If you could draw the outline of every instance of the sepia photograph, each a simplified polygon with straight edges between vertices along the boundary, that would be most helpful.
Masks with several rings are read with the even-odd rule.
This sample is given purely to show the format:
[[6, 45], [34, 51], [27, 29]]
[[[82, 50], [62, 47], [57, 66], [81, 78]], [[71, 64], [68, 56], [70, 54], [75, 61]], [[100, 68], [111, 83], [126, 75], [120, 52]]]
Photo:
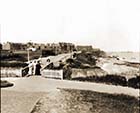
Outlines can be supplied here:
[[140, 0], [0, 0], [0, 79], [0, 112], [3, 113], [140, 113]]

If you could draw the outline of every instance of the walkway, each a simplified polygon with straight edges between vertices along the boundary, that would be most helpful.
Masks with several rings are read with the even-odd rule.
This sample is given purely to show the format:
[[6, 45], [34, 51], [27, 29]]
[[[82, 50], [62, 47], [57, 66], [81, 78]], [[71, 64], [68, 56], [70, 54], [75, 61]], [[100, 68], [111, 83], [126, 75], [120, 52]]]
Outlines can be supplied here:
[[123, 94], [130, 95], [136, 97], [140, 96], [139, 95], [139, 91], [140, 90], [131, 88], [119, 86], [108, 85], [96, 83], [81, 82], [77, 81], [60, 80], [50, 79], [44, 78], [40, 76], [33, 76], [31, 77], [25, 78], [27, 77], [19, 78], [4, 78], [10, 82], [14, 83], [14, 85], [13, 87], [3, 88], [1, 90], [1, 112], [4, 113], [30, 113], [33, 109], [37, 101], [41, 98], [49, 94], [52, 94], [52, 96], [56, 96], [57, 92], [59, 91], [59, 88], [74, 89], [84, 90], [88, 90], [97, 92], [101, 92], [113, 94], [115, 93], [118, 94]]
[[126, 87], [112, 85], [108, 85], [100, 83], [94, 83], [86, 82], [74, 81], [62, 80], [50, 79], [44, 78], [40, 76], [32, 76], [30, 77], [26, 78], [21, 78], [13, 79], [7, 78], [10, 82], [14, 83], [14, 85], [13, 87], [5, 88], [4, 90], [22, 91], [27, 92], [46, 92], [54, 90], [57, 90], [59, 88], [69, 88], [73, 89], [88, 90], [100, 92], [108, 93], [115, 94], [113, 93], [120, 94], [124, 94], [133, 96], [138, 97], [139, 95], [139, 91], [140, 90]]

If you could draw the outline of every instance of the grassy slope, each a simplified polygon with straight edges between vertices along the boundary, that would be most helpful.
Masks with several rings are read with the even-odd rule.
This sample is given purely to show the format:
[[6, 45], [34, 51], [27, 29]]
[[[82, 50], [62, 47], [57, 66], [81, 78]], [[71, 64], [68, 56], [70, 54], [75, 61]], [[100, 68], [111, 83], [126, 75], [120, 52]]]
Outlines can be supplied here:
[[[61, 89], [61, 90], [58, 94], [54, 95], [54, 98], [52, 98], [53, 96], [53, 94], [49, 94], [45, 97], [39, 100], [34, 108], [31, 113], [44, 113], [42, 112], [49, 113], [55, 112], [60, 113], [139, 113], [140, 108], [138, 99], [125, 95], [121, 95], [100, 93], [89, 91], [76, 90], [72, 90], [66, 89], [68, 90]], [[49, 96], [50, 95], [52, 96]]]

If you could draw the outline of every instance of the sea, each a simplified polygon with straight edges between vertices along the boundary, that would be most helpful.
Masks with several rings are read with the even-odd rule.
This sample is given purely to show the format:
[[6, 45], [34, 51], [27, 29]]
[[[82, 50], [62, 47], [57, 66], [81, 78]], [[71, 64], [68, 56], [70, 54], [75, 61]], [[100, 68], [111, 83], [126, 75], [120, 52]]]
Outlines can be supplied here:
[[126, 61], [131, 62], [140, 63], [140, 52], [108, 52], [107, 54], [110, 56], [114, 56], [120, 58], [118, 59]]

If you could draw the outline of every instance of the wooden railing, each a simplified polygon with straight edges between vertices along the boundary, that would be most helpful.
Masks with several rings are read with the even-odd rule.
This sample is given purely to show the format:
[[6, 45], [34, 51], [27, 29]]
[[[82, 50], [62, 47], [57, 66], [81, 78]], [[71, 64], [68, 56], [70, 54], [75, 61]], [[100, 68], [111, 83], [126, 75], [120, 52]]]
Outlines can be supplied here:
[[25, 67], [21, 69], [21, 73], [22, 77], [26, 76], [28, 74], [29, 68], [27, 65], [26, 67]]

